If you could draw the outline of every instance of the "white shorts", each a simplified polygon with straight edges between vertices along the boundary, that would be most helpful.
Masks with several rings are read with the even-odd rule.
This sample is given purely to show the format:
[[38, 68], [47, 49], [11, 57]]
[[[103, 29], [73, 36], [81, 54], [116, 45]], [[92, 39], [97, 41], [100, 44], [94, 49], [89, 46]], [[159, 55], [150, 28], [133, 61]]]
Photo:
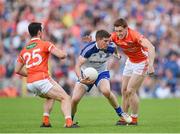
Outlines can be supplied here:
[[53, 86], [49, 80], [50, 79], [44, 79], [42, 80], [37, 81], [30, 83], [28, 83], [27, 86], [28, 91], [35, 94], [35, 95], [39, 95], [46, 94]]
[[125, 64], [125, 67], [123, 73], [124, 76], [131, 76], [132, 74], [145, 75], [147, 72], [148, 64], [147, 60], [143, 61], [139, 63], [132, 63], [128, 58]]

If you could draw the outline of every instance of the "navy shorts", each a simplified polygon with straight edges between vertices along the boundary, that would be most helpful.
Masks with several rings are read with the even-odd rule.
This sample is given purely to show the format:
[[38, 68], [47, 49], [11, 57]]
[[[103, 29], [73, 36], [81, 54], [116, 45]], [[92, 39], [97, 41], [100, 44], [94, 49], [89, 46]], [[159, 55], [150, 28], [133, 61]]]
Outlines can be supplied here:
[[110, 77], [109, 71], [103, 71], [105, 72], [101, 72], [98, 76], [98, 77], [94, 83], [89, 85], [86, 85], [87, 88], [86, 89], [88, 93], [92, 88], [95, 84], [96, 88], [97, 86], [100, 81], [100, 80], [104, 79], [108, 79], [109, 81]]

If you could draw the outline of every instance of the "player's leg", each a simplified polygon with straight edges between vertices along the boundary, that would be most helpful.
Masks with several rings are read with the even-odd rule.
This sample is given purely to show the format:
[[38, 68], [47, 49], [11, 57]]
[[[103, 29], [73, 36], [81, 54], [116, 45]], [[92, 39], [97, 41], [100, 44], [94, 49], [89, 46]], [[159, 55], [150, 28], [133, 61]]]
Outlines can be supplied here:
[[98, 84], [98, 87], [99, 89], [102, 93], [108, 100], [109, 102], [115, 110], [119, 117], [124, 117], [124, 119], [128, 122], [132, 121], [131, 120], [131, 117], [122, 111], [121, 107], [119, 105], [118, 100], [111, 90], [110, 89], [110, 83], [108, 79], [101, 79]]
[[132, 115], [131, 115], [133, 120], [131, 124], [133, 125], [137, 125], [137, 121], [139, 106], [139, 97], [137, 96], [137, 92], [139, 89], [144, 79], [144, 76], [143, 75], [133, 74], [130, 79], [127, 87], [127, 91], [129, 102], [130, 107], [132, 111]]
[[119, 107], [118, 101], [114, 94], [112, 93], [110, 89], [110, 85], [109, 80], [105, 79], [101, 79], [98, 84], [98, 87], [102, 94], [107, 98], [109, 102], [112, 106], [112, 107], [116, 109], [118, 107]]
[[125, 64], [124, 70], [123, 70], [122, 85], [121, 89], [122, 99], [122, 107], [124, 112], [128, 113], [129, 105], [129, 103], [127, 93], [127, 86], [130, 78], [133, 72], [133, 65], [129, 60], [128, 58]]
[[44, 110], [42, 123], [41, 127], [51, 127], [51, 125], [49, 117], [53, 107], [55, 100], [54, 99], [46, 98], [45, 102], [44, 103]]
[[[128, 113], [129, 107], [129, 101], [127, 93], [127, 87], [130, 77], [131, 76], [127, 76], [123, 75], [122, 82], [121, 92], [122, 96], [122, 108], [125, 113]], [[124, 118], [125, 117], [121, 117], [119, 121], [117, 121], [116, 125], [126, 125], [127, 123]]]
[[83, 96], [86, 92], [85, 87], [86, 86], [80, 83], [78, 81], [75, 85], [72, 96], [71, 103], [72, 111], [71, 116], [72, 114], [72, 118], [73, 120], [76, 112], [77, 112], [77, 108], [78, 104]]
[[42, 121], [42, 125], [41, 123], [40, 127], [51, 127], [50, 120], [49, 121], [49, 116], [53, 106], [54, 102], [54, 100], [49, 98], [45, 93], [52, 87], [52, 84], [48, 81], [50, 80], [45, 79], [47, 80], [42, 80], [31, 83], [28, 83], [27, 86], [28, 91], [37, 95], [42, 98], [46, 98], [45, 99], [43, 110], [44, 111]]
[[[123, 71], [122, 84], [121, 90], [122, 98], [122, 107], [124, 112], [128, 113], [129, 107], [129, 102], [127, 94], [127, 86], [130, 78], [133, 72], [132, 64], [129, 60], [128, 58], [125, 64], [125, 67]], [[118, 120], [117, 125], [125, 125], [127, 124], [122, 116], [119, 121]]]
[[123, 75], [122, 80], [121, 95], [122, 93], [122, 108], [124, 112], [128, 113], [129, 106], [129, 102], [127, 94], [127, 87], [130, 77], [131, 76], [127, 76]]
[[53, 85], [52, 87], [46, 94], [47, 97], [57, 100], [61, 102], [61, 109], [65, 117], [66, 123], [66, 127], [73, 127], [73, 122], [71, 118], [71, 103], [70, 96], [65, 92], [63, 88], [52, 79], [50, 79], [51, 84]]

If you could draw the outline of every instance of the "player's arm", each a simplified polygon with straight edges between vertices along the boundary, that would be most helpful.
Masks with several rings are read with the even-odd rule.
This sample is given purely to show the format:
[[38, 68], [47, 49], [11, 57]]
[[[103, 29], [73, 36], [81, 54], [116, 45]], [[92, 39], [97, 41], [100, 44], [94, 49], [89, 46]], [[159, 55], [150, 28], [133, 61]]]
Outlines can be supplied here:
[[16, 66], [15, 67], [15, 73], [21, 75], [25, 77], [27, 77], [27, 71], [23, 63], [17, 62]]
[[81, 56], [79, 56], [77, 62], [75, 66], [75, 72], [79, 80], [83, 79], [82, 78], [81, 71], [81, 66], [85, 63], [87, 59]]
[[140, 41], [140, 42], [142, 46], [147, 48], [148, 50], [148, 61], [149, 59], [148, 72], [150, 76], [152, 74], [153, 76], [154, 72], [154, 67], [153, 67], [155, 56], [155, 48], [149, 40], [145, 38], [142, 38]]
[[82, 41], [87, 42], [91, 42], [92, 40], [92, 36], [88, 35], [87, 35], [83, 37], [82, 36]]
[[115, 50], [113, 55], [115, 55], [113, 56], [120, 60], [121, 58], [121, 56], [118, 51], [117, 47], [115, 47]]
[[67, 57], [67, 53], [61, 50], [56, 47], [53, 47], [50, 52], [52, 52], [50, 53], [61, 59], [63, 59]]
[[85, 63], [87, 59], [82, 56], [79, 56], [77, 62], [75, 66], [75, 71], [78, 78], [81, 83], [86, 84], [90, 84], [94, 83], [94, 80], [90, 80], [87, 76], [86, 78], [82, 77], [81, 72], [81, 66]]

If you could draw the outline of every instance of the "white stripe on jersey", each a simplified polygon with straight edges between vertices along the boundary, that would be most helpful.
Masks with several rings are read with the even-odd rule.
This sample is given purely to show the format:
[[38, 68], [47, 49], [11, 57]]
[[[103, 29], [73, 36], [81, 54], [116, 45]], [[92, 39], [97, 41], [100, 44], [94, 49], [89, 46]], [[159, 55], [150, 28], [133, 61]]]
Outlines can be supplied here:
[[49, 53], [50, 52], [53, 45], [50, 45], [48, 49]]
[[94, 47], [94, 43], [93, 45], [91, 45], [85, 48], [85, 49], [82, 53], [81, 55], [84, 56], [86, 53], [88, 51]]

